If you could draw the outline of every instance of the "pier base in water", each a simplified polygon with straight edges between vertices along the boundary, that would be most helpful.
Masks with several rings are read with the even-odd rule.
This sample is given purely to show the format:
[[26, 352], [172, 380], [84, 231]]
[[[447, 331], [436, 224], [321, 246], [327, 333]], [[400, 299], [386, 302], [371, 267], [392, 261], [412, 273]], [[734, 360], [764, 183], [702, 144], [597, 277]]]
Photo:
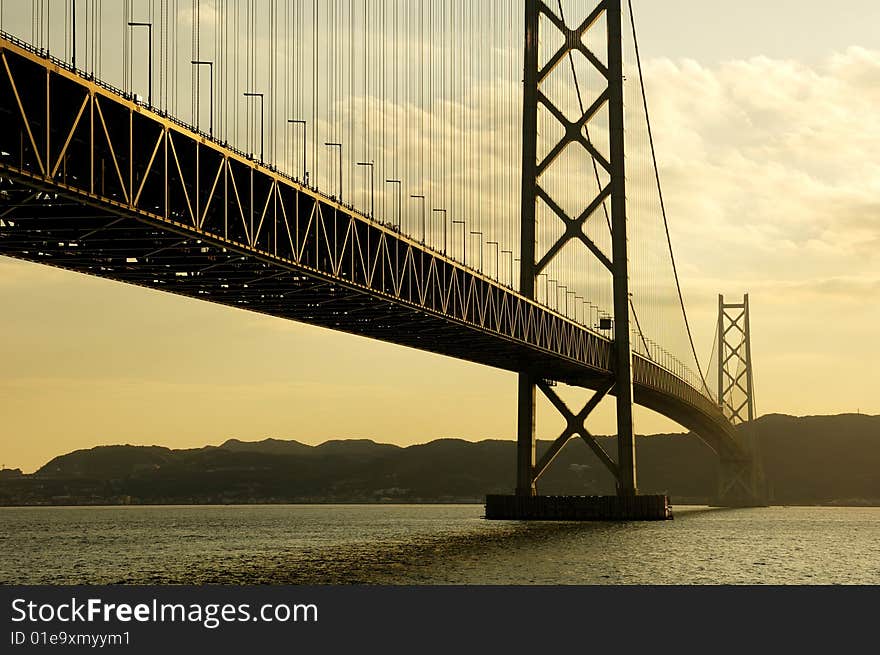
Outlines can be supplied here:
[[536, 520], [559, 521], [652, 521], [673, 519], [672, 512], [667, 495], [622, 496], [537, 496], [487, 495], [485, 506], [485, 518], [492, 520]]

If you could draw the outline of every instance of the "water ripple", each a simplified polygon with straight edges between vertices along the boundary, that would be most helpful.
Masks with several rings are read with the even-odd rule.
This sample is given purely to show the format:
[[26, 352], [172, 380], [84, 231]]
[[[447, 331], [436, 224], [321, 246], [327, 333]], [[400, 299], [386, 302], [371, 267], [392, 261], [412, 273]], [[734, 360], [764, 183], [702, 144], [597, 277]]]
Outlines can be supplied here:
[[482, 519], [482, 506], [313, 506], [0, 508], [0, 584], [31, 584], [876, 584], [880, 583], [880, 550], [876, 536], [880, 508], [775, 508], [720, 510], [676, 508], [676, 521], [656, 523], [542, 523], [490, 522]]

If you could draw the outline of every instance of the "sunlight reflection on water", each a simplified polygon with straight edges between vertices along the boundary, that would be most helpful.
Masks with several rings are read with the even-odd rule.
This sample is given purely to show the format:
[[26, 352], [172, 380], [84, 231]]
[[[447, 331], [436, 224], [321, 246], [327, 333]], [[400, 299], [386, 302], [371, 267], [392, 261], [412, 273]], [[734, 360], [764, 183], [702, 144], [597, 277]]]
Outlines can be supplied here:
[[288, 506], [23, 508], [0, 508], [0, 584], [24, 584], [570, 584], [880, 584], [880, 546], [877, 537], [880, 508], [779, 507], [755, 509], [676, 508], [675, 521], [654, 523], [529, 523], [484, 521], [480, 505], [334, 506]]

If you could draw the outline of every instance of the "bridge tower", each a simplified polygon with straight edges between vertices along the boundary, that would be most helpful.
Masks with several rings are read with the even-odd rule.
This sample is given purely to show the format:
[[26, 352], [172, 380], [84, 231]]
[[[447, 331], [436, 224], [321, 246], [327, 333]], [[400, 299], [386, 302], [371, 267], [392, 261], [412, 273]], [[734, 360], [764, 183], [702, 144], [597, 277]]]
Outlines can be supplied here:
[[[525, 24], [521, 225], [521, 268], [520, 293], [534, 300], [536, 279], [569, 241], [581, 241], [606, 267], [613, 280], [614, 377], [576, 414], [570, 411], [542, 378], [538, 370], [519, 373], [518, 396], [517, 496], [535, 496], [536, 482], [569, 437], [581, 435], [617, 479], [617, 496], [629, 497], [638, 494], [632, 412], [633, 394], [627, 239], [627, 214], [625, 169], [622, 10], [621, 0], [597, 0], [595, 7], [580, 24], [571, 27], [542, 0], [525, 0]], [[610, 180], [590, 201], [581, 216], [569, 216], [542, 184], [542, 176], [552, 168], [555, 159], [568, 147], [582, 147], [604, 170]], [[607, 83], [595, 102], [581, 111], [581, 116], [573, 122], [567, 119], [543, 84], [554, 68], [562, 64], [575, 52], [582, 53]], [[536, 387], [541, 390], [566, 419], [568, 427], [541, 462], [536, 462], [535, 441], [535, 407]], [[585, 420], [601, 399], [610, 392], [617, 396], [617, 462], [606, 454], [584, 426]], [[540, 197], [565, 225], [564, 233], [546, 253], [536, 253], [536, 203]], [[610, 199], [611, 251], [610, 258], [586, 237], [582, 228], [586, 220]], [[564, 126], [564, 134], [543, 159], [538, 160], [537, 141], [539, 103]], [[588, 125], [606, 105], [608, 110], [609, 158], [605, 160], [591, 141]], [[549, 29], [556, 30], [564, 37], [562, 44], [543, 66], [539, 61], [539, 33], [542, 15]], [[604, 16], [606, 26], [607, 66], [585, 45], [584, 35]]]
[[745, 294], [741, 303], [726, 303], [723, 295], [719, 295], [718, 304], [717, 342], [718, 346], [718, 403], [723, 413], [739, 431], [747, 457], [740, 458], [722, 457], [720, 462], [718, 495], [717, 504], [721, 506], [759, 506], [766, 505], [765, 481], [760, 461], [760, 454], [753, 424], [755, 418], [753, 374], [750, 331], [749, 296]]

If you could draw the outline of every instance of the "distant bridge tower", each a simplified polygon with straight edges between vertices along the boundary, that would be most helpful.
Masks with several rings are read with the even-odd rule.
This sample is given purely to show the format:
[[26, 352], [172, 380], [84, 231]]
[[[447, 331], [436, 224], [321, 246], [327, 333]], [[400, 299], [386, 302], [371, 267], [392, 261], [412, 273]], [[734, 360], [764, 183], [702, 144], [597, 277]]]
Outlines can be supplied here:
[[765, 482], [760, 459], [760, 453], [753, 425], [755, 417], [753, 374], [750, 331], [749, 296], [745, 294], [741, 303], [725, 303], [723, 295], [719, 295], [717, 332], [718, 356], [718, 403], [723, 413], [740, 432], [740, 436], [748, 456], [744, 458], [722, 458], [720, 463], [718, 496], [717, 504], [723, 506], [750, 506], [766, 504]]
[[[579, 435], [588, 443], [616, 478], [618, 496], [634, 496], [637, 492], [636, 462], [632, 412], [633, 396], [632, 354], [630, 339], [629, 288], [625, 162], [622, 0], [603, 0], [578, 24], [570, 26], [543, 0], [525, 0], [525, 35], [521, 223], [521, 268], [520, 293], [534, 299], [536, 279], [570, 241], [582, 242], [606, 267], [613, 280], [614, 344], [613, 378], [578, 413], [570, 412], [537, 371], [520, 372], [518, 387], [518, 431], [517, 496], [536, 495], [536, 482], [569, 437]], [[600, 189], [580, 216], [569, 216], [542, 182], [542, 177], [551, 170], [556, 160], [569, 147], [581, 147], [602, 167], [610, 181]], [[543, 83], [558, 65], [567, 65], [568, 57], [577, 52], [581, 53], [607, 82], [593, 105], [583, 108], [576, 120], [569, 120], [558, 107], [560, 100], [551, 96], [551, 85]], [[535, 461], [535, 388], [541, 390], [566, 419], [568, 427], [540, 463]], [[617, 460], [608, 456], [585, 427], [585, 419], [607, 393], [615, 394], [617, 405]], [[546, 253], [536, 253], [536, 203], [541, 198], [565, 226], [564, 232]], [[585, 220], [610, 199], [611, 256], [601, 252], [582, 231]], [[548, 154], [539, 161], [537, 146], [539, 104], [552, 114], [564, 129], [562, 137], [547, 150]], [[561, 33], [564, 42], [543, 66], [539, 60], [539, 29], [543, 15], [549, 29]], [[607, 64], [603, 63], [584, 43], [584, 35], [604, 16], [606, 26]], [[608, 112], [608, 160], [590, 140], [589, 125], [606, 105]]]

